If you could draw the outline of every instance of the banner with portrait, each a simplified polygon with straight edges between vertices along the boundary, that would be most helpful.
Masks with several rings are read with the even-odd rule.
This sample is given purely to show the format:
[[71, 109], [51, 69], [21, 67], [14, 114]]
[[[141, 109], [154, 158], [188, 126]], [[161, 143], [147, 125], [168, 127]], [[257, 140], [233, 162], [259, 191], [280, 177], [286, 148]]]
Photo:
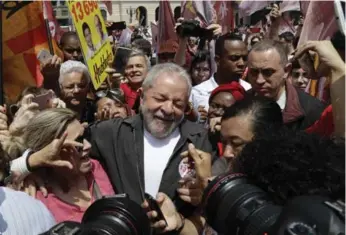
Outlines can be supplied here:
[[94, 88], [98, 89], [107, 76], [106, 69], [110, 60], [113, 60], [113, 55], [111, 45], [108, 36], [105, 23], [101, 14], [97, 1], [88, 1], [68, 0], [67, 2], [70, 13], [72, 17], [75, 28], [79, 37], [85, 62], [89, 70]]

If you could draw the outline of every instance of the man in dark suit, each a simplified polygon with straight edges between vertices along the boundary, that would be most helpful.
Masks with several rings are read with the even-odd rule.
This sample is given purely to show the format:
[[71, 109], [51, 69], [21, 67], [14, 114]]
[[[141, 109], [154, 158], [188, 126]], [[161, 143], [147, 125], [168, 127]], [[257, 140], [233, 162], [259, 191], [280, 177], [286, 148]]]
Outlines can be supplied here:
[[179, 186], [179, 180], [191, 173], [182, 160], [180, 154], [188, 149], [188, 144], [193, 143], [197, 149], [207, 152], [213, 152], [206, 130], [198, 124], [186, 120], [184, 116], [191, 90], [191, 83], [188, 75], [183, 68], [171, 63], [155, 65], [148, 74], [142, 86], [141, 111], [138, 115], [125, 119], [114, 119], [98, 123], [91, 127], [91, 139], [93, 156], [101, 162], [108, 174], [116, 193], [127, 193], [131, 199], [139, 203], [143, 202], [141, 195], [142, 187], [148, 193], [155, 197], [158, 192], [162, 192], [168, 195], [174, 202], [179, 212], [186, 217], [194, 212], [194, 208], [188, 203], [181, 200], [177, 190]]

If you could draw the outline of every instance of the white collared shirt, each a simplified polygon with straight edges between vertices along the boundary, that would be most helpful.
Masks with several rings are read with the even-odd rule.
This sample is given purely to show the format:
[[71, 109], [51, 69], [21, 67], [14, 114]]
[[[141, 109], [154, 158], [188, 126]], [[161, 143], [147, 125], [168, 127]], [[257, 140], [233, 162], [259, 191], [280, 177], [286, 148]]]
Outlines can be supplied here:
[[[204, 106], [207, 111], [209, 107], [209, 98], [212, 91], [219, 86], [215, 80], [213, 76], [212, 76], [209, 80], [205, 81], [198, 85], [192, 88], [190, 99], [190, 101], [193, 105], [194, 109], [197, 110], [200, 105]], [[247, 82], [241, 79], [240, 78], [239, 82], [242, 87], [246, 90], [247, 90], [251, 89], [251, 85]]]
[[287, 99], [286, 95], [286, 91], [284, 88], [284, 90], [277, 101], [277, 104], [280, 106], [281, 110], [284, 110], [286, 105], [286, 99]]

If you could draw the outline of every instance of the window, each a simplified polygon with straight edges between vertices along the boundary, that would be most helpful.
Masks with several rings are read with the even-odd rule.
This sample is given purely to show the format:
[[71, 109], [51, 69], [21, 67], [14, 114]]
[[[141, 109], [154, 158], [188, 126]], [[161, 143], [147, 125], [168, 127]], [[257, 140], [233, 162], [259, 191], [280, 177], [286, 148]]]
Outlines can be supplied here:
[[141, 6], [139, 6], [136, 10], [136, 18], [139, 22], [139, 26], [140, 25], [145, 27], [147, 24], [147, 9], [145, 7]]

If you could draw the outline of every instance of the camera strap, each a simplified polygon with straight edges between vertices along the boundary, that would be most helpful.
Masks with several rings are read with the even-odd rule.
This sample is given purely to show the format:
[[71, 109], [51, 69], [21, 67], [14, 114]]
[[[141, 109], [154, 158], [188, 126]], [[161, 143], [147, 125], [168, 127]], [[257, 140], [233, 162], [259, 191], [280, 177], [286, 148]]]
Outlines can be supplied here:
[[337, 212], [338, 215], [342, 217], [341, 218], [345, 219], [345, 203], [343, 201], [339, 200], [338, 200], [334, 202], [326, 201], [324, 202], [327, 206], [336, 212]]
[[95, 201], [102, 198], [102, 194], [98, 185], [95, 180], [93, 183], [93, 193]]

